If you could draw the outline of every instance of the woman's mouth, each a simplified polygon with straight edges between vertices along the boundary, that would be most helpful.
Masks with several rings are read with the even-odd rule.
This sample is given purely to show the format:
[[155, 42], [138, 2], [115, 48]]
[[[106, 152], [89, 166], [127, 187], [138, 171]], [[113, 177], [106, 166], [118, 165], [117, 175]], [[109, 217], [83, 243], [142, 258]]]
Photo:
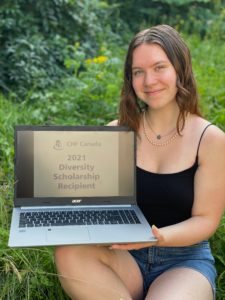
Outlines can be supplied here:
[[164, 90], [162, 89], [158, 89], [156, 90], [144, 91], [145, 94], [151, 96], [157, 95], [158, 94]]

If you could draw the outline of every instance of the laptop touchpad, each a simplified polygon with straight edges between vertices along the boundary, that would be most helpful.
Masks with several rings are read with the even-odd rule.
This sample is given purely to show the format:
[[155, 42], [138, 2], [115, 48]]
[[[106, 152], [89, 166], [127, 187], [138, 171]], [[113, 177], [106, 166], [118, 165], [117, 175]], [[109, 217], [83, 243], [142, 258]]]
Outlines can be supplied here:
[[88, 229], [83, 227], [77, 226], [78, 227], [74, 227], [68, 228], [70, 227], [62, 228], [51, 228], [47, 230], [47, 240], [50, 241], [60, 242], [64, 242], [69, 241], [67, 242], [75, 243], [79, 242], [86, 241], [90, 240], [89, 235]]

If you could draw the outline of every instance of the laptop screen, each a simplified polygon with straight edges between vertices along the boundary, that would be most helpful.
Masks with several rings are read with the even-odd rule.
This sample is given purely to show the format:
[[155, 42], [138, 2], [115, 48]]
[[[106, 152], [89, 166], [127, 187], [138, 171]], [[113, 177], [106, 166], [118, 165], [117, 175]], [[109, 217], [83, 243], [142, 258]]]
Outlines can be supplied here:
[[135, 197], [135, 133], [126, 128], [117, 126], [80, 126], [76, 127], [70, 126], [17, 126], [15, 132], [15, 204], [20, 205], [36, 205], [67, 204], [78, 203], [83, 205], [88, 204], [107, 203], [112, 204], [132, 202]]

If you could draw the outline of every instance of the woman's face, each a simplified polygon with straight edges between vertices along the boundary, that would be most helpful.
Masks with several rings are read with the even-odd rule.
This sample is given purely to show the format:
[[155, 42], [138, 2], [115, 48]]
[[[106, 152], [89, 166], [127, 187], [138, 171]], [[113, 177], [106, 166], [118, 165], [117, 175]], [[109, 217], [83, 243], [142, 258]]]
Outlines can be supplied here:
[[152, 110], [156, 110], [161, 109], [169, 105], [174, 105], [176, 102], [177, 87], [176, 86], [177, 76], [176, 72], [174, 68], [163, 49], [159, 45], [155, 44], [142, 44], [135, 49], [133, 53], [132, 72], [132, 84], [135, 92], [138, 98], [147, 104]]

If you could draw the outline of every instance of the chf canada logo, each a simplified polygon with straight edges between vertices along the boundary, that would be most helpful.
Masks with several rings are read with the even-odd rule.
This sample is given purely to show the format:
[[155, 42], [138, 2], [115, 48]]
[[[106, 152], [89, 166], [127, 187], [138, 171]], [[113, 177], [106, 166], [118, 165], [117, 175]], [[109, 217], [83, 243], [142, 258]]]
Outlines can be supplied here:
[[53, 146], [54, 149], [57, 150], [63, 150], [63, 145], [61, 141], [60, 140], [56, 140], [54, 145]]

